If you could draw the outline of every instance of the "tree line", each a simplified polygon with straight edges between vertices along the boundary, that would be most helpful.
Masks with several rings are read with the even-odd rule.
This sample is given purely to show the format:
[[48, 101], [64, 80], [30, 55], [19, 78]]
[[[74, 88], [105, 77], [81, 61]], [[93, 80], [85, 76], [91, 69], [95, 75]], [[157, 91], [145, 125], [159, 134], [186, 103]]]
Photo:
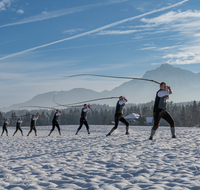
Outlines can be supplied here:
[[[168, 102], [167, 106], [167, 110], [172, 116], [175, 122], [175, 126], [190, 127], [200, 124], [200, 102], [195, 101], [191, 102], [183, 103], [178, 103]], [[55, 111], [54, 110], [48, 111], [50, 110], [34, 110], [30, 111], [24, 110], [18, 110], [12, 111], [6, 113], [0, 112], [0, 125], [2, 125], [6, 117], [10, 120], [10, 126], [14, 126], [16, 123], [18, 117], [21, 117], [24, 126], [28, 126], [30, 123], [31, 115], [36, 113], [39, 117], [37, 124], [39, 126], [47, 125], [51, 125], [52, 119], [54, 115]], [[111, 107], [107, 105], [97, 105], [95, 104], [90, 106], [92, 107], [90, 114], [89, 112], [88, 117], [88, 121], [90, 125], [110, 125], [114, 121], [115, 107]], [[153, 117], [153, 107], [154, 101], [144, 104], [127, 104], [124, 110], [124, 116], [133, 113], [140, 114], [140, 118], [135, 121], [135, 125], [142, 125], [140, 126], [148, 125], [152, 125], [147, 123], [146, 117]], [[59, 119], [59, 123], [62, 125], [79, 125], [79, 121], [81, 113], [81, 108], [77, 108], [69, 109], [70, 108], [62, 110], [62, 115]], [[162, 119], [160, 125], [164, 126], [169, 125]]]

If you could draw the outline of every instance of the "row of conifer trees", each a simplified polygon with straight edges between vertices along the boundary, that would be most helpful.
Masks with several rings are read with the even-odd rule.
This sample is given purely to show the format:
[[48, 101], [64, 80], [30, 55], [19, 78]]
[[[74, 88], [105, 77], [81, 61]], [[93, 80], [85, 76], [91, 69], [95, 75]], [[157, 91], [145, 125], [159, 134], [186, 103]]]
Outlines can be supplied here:
[[[178, 103], [169, 102], [167, 106], [167, 110], [169, 111], [173, 118], [175, 122], [176, 126], [191, 127], [200, 124], [200, 102], [192, 101], [194, 102], [182, 103], [176, 104]], [[8, 113], [4, 113], [0, 112], [0, 124], [2, 125], [5, 119], [8, 118], [11, 122], [9, 126], [14, 126], [19, 115], [23, 121], [23, 126], [29, 126], [32, 113], [39, 115], [39, 118], [36, 125], [40, 126], [47, 125], [51, 125], [52, 118], [55, 112], [54, 110], [50, 111], [46, 110], [34, 110], [30, 112], [24, 110], [22, 111], [13, 111]], [[112, 124], [112, 121], [114, 121], [115, 108], [107, 105], [92, 105], [92, 109], [88, 116], [88, 123], [91, 125], [107, 125]], [[135, 113], [140, 114], [140, 118], [136, 121], [136, 125], [151, 125], [146, 123], [146, 117], [152, 117], [153, 109], [153, 102], [145, 104], [133, 105], [126, 105], [124, 112], [124, 116], [125, 116], [131, 113]], [[78, 125], [81, 113], [81, 109], [74, 108], [76, 109], [68, 109], [62, 110], [62, 115], [59, 119], [59, 123], [62, 125]], [[162, 120], [160, 125], [167, 125], [167, 123]]]

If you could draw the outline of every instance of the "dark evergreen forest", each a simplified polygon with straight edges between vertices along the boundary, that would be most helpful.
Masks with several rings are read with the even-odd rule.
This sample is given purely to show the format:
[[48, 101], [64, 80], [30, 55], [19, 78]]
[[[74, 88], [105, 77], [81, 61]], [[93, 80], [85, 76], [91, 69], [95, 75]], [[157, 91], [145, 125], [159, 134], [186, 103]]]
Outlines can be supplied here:
[[[193, 101], [193, 102], [182, 103], [178, 103], [168, 102], [167, 106], [167, 110], [172, 116], [175, 122], [176, 126], [188, 127], [192, 127], [196, 125], [200, 124], [200, 102]], [[0, 112], [0, 125], [3, 125], [5, 118], [10, 120], [10, 126], [14, 126], [18, 117], [20, 117], [23, 121], [23, 126], [28, 126], [30, 123], [30, 119], [32, 114], [37, 114], [39, 117], [37, 124], [38, 126], [51, 125], [51, 123], [55, 110], [48, 110], [41, 109], [35, 110], [30, 111], [24, 110], [17, 110], [4, 113], [5, 112]], [[91, 111], [88, 115], [88, 123], [91, 125], [107, 125], [112, 124], [112, 121], [114, 121], [115, 108], [107, 105], [100, 105], [94, 104], [90, 106], [92, 107]], [[140, 114], [140, 118], [137, 120], [135, 125], [151, 125], [146, 123], [146, 117], [152, 117], [153, 110], [153, 106], [154, 102], [153, 101], [145, 104], [127, 104], [124, 110], [124, 116], [125, 116], [131, 113], [135, 113]], [[62, 115], [59, 119], [59, 123], [62, 125], [78, 125], [81, 113], [81, 108], [68, 108], [62, 110]], [[169, 125], [163, 120], [161, 120], [161, 125]]]

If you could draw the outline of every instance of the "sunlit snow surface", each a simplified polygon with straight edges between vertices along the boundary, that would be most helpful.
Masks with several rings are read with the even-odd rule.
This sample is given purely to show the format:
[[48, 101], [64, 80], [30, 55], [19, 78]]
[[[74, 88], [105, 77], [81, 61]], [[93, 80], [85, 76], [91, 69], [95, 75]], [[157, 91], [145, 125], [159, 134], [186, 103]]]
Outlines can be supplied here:
[[[84, 125], [78, 136], [74, 135], [78, 126], [61, 126], [62, 136], [59, 136], [56, 128], [50, 137], [47, 136], [52, 127], [48, 126], [46, 127], [37, 127], [38, 132], [38, 136], [34, 137], [33, 131], [29, 137], [22, 137], [19, 131], [16, 136], [12, 137], [15, 128], [8, 128], [9, 132], [9, 137], [4, 136], [0, 138], [0, 189], [11, 189], [15, 190], [28, 189], [89, 189], [89, 190], [96, 189], [108, 190], [123, 189], [156, 189], [160, 190], [173, 189], [180, 190], [185, 189], [200, 190], [200, 129], [194, 128], [177, 128], [177, 139], [171, 139], [170, 127], [160, 127], [157, 132], [153, 141], [148, 141], [151, 127], [130, 127], [130, 135], [125, 136], [125, 127], [121, 126], [109, 137], [104, 136], [110, 131], [112, 126], [90, 126], [91, 135], [87, 135]], [[23, 127], [24, 134], [27, 135], [29, 128]]]

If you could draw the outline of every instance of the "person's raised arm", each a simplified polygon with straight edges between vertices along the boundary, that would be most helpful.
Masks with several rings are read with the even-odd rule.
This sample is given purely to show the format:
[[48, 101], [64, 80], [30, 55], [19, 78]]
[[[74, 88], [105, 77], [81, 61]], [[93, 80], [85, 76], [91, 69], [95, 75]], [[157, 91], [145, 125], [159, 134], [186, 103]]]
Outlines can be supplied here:
[[40, 117], [37, 116], [32, 119], [35, 120], [36, 120]]
[[166, 87], [168, 88], [169, 94], [172, 94], [172, 91], [170, 86]]
[[128, 101], [125, 97], [124, 99], [119, 101], [120, 106], [121, 105], [124, 104]]
[[91, 106], [89, 105], [88, 104], [89, 112], [91, 111]]

